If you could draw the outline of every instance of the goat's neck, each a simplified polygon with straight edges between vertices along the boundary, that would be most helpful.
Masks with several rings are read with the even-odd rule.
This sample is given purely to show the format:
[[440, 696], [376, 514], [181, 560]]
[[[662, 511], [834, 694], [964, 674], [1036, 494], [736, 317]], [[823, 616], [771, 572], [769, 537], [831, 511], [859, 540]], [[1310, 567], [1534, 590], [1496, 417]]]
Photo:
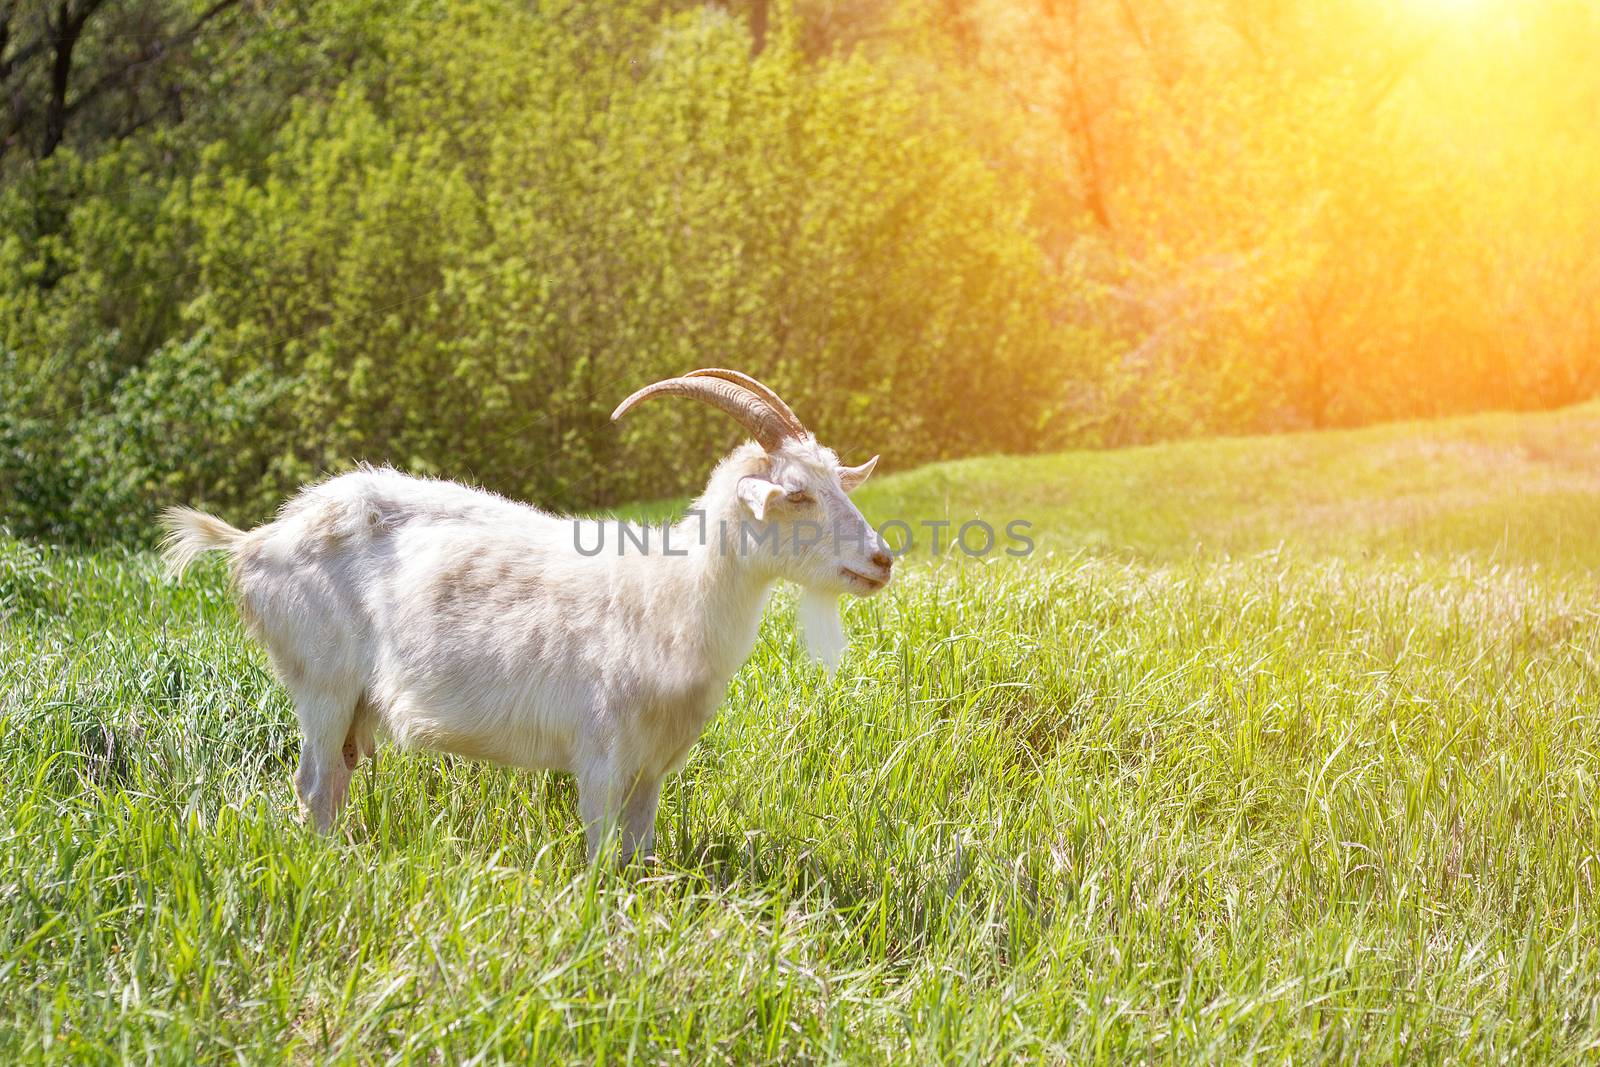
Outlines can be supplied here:
[[675, 531], [685, 541], [688, 552], [675, 570], [687, 589], [681, 602], [691, 605], [681, 616], [677, 628], [679, 639], [702, 650], [714, 675], [725, 678], [736, 672], [753, 650], [761, 617], [774, 580], [755, 558], [739, 551], [736, 520], [727, 527], [733, 532], [724, 544], [714, 517], [709, 517], [707, 533], [702, 537], [697, 519], [680, 524]]

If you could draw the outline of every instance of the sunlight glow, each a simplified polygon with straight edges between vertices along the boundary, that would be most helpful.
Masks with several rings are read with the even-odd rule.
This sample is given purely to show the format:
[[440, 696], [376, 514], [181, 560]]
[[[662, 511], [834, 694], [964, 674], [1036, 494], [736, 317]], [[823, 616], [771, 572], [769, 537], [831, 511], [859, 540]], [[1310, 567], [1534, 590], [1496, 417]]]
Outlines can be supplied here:
[[1408, 0], [1418, 11], [1445, 17], [1458, 17], [1473, 14], [1481, 10], [1485, 5], [1485, 0]]

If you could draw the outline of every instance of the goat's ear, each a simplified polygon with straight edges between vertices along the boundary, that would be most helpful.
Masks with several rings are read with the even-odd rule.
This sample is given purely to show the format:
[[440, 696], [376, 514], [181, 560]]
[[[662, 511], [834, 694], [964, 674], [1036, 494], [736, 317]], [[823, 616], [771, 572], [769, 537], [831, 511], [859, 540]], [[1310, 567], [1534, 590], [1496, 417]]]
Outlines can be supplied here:
[[773, 501], [785, 493], [783, 486], [755, 476], [748, 476], [740, 479], [737, 485], [737, 495], [740, 501], [756, 520], [763, 521], [768, 508]]
[[875, 455], [870, 459], [857, 467], [839, 467], [838, 473], [842, 487], [847, 493], [852, 491], [865, 482], [871, 474], [879, 460], [879, 456]]

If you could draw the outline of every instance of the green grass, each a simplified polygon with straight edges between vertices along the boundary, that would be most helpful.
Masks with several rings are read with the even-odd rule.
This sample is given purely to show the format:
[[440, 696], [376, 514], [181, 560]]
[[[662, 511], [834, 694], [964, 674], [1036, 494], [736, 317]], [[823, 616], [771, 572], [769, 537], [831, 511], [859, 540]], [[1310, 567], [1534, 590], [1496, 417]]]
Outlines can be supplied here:
[[215, 566], [175, 589], [147, 554], [78, 556], [0, 541], [0, 1062], [187, 1061], [700, 1062], [1591, 1061], [1600, 1047], [1598, 588], [1600, 408], [1307, 436], [1197, 442], [1121, 452], [962, 462], [881, 479], [862, 494], [874, 516], [1032, 519], [1040, 551], [1023, 561], [916, 560], [885, 596], [849, 608], [853, 650], [832, 682], [802, 661], [781, 598], [715, 724], [663, 798], [659, 871], [587, 871], [569, 779], [394, 752], [358, 774], [341, 836], [330, 844], [296, 824], [288, 781], [297, 744], [290, 705], [238, 625]]

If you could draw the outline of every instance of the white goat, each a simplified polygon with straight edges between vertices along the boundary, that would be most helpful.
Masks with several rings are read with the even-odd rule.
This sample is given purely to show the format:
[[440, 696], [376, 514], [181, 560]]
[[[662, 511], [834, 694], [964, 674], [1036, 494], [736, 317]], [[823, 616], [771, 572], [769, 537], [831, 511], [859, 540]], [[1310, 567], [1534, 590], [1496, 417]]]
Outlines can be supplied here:
[[709, 368], [653, 384], [625, 399], [612, 419], [653, 395], [679, 395], [710, 403], [735, 417], [755, 438], [721, 461], [689, 516], [644, 550], [631, 540], [593, 550], [604, 530], [597, 521], [562, 518], [459, 484], [367, 467], [306, 488], [285, 504], [276, 520], [247, 532], [191, 508], [168, 510], [166, 557], [175, 575], [206, 549], [228, 551], [240, 613], [294, 699], [304, 741], [294, 783], [303, 813], [321, 830], [328, 831], [346, 799], [351, 773], [381, 727], [399, 744], [576, 775], [591, 862], [611, 829], [621, 829], [621, 858], [649, 854], [662, 778], [682, 765], [753, 646], [767, 595], [777, 578], [799, 583], [810, 644], [842, 643], [836, 597], [874, 594], [888, 584], [894, 559], [846, 494], [869, 476], [877, 459], [844, 468], [771, 390], [739, 372]]

